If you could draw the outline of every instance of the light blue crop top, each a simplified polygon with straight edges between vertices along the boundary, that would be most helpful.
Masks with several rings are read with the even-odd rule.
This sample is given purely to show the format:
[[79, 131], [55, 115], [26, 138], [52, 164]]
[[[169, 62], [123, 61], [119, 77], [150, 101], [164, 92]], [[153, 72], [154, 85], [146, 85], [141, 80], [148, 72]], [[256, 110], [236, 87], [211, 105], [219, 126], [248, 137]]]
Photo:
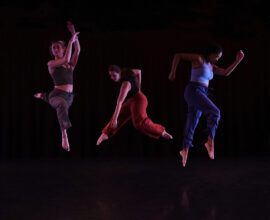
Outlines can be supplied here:
[[204, 61], [203, 65], [201, 67], [197, 68], [192, 68], [191, 75], [191, 81], [198, 82], [200, 82], [208, 85], [210, 80], [213, 79], [213, 69], [211, 63], [207, 63]]

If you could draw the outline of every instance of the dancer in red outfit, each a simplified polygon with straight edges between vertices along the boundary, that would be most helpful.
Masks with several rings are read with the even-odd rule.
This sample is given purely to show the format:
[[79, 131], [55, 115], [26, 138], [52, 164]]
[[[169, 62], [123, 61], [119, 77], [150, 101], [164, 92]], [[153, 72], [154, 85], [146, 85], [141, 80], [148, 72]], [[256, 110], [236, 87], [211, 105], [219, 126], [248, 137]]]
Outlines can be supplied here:
[[[101, 144], [103, 141], [116, 134], [117, 131], [126, 123], [131, 119], [133, 124], [136, 129], [150, 137], [158, 139], [161, 137], [168, 139], [172, 139], [172, 136], [166, 132], [165, 128], [161, 125], [153, 123], [147, 115], [146, 110], [148, 103], [146, 96], [141, 92], [141, 70], [137, 69], [122, 69], [116, 65], [112, 65], [108, 68], [110, 77], [113, 81], [121, 83], [121, 87], [119, 95], [117, 100], [117, 104], [113, 115], [110, 121], [102, 131], [101, 135], [97, 141], [97, 145]], [[125, 98], [127, 100], [124, 104]]]

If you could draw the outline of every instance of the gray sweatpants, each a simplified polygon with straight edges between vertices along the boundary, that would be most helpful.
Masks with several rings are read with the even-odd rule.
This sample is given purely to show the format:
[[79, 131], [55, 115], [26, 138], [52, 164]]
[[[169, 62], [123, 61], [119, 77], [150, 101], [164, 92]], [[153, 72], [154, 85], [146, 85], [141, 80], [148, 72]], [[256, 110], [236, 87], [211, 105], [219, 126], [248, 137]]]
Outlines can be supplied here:
[[73, 101], [74, 95], [73, 93], [69, 93], [59, 89], [54, 88], [48, 95], [45, 93], [43, 93], [43, 100], [48, 103], [55, 109], [56, 109], [58, 119], [61, 130], [64, 130], [70, 128], [72, 125], [69, 119], [68, 111]]

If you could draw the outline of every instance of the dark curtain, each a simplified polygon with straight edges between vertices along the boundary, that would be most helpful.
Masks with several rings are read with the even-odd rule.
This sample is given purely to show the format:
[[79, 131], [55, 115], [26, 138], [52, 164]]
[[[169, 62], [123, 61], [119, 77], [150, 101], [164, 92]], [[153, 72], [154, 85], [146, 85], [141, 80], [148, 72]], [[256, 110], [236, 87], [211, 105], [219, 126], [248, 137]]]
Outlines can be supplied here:
[[[209, 42], [214, 41], [221, 44], [224, 51], [223, 56], [217, 65], [221, 67], [226, 67], [234, 61], [237, 50], [242, 49], [245, 53], [245, 58], [229, 77], [215, 76], [209, 86], [215, 89], [211, 98], [221, 111], [221, 118], [216, 137], [216, 154], [220, 156], [259, 155], [269, 155], [269, 100], [269, 45], [266, 34], [243, 39], [217, 38], [205, 32], [190, 33], [174, 30], [150, 31], [122, 31], [95, 33], [81, 31], [80, 40], [82, 49], [78, 63], [74, 73], [74, 90], [75, 96], [73, 104], [70, 110], [70, 116], [73, 126], [68, 132], [70, 140], [71, 152], [67, 153], [61, 149], [61, 136], [55, 110], [45, 103], [34, 98], [33, 94], [40, 91], [50, 91], [53, 87], [52, 81], [47, 70], [47, 63], [50, 58], [49, 45], [51, 40], [62, 39], [68, 41], [69, 35], [66, 30], [51, 31], [39, 29], [28, 29], [9, 30], [0, 34], [1, 46], [1, 103], [0, 158], [6, 158], [73, 157], [80, 158], [104, 155], [157, 156], [167, 156], [176, 155], [181, 146], [187, 110], [183, 95], [185, 86], [189, 81], [191, 65], [187, 62], [181, 62], [177, 70], [177, 77], [175, 82], [169, 82], [168, 76], [174, 54], [178, 52], [199, 52]], [[129, 67], [142, 69], [142, 90], [149, 100], [148, 115], [152, 120], [165, 126], [174, 137], [173, 141], [151, 139], [135, 130], [130, 122], [114, 137], [97, 147], [95, 143], [102, 129], [109, 120], [114, 110], [118, 91], [114, 82], [110, 80], [106, 69], [111, 63]], [[193, 154], [206, 154], [203, 144], [206, 138], [202, 132], [205, 126], [205, 119], [203, 116], [195, 132]]]

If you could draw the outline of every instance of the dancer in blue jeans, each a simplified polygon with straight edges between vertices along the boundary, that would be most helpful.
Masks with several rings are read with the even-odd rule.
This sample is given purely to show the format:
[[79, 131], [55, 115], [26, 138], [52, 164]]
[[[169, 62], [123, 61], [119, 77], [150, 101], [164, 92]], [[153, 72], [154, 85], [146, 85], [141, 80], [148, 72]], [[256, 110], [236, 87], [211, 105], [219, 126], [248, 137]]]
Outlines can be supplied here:
[[182, 146], [182, 149], [179, 153], [182, 158], [182, 163], [185, 168], [187, 159], [189, 148], [193, 146], [192, 144], [194, 132], [201, 116], [203, 113], [207, 118], [207, 127], [206, 131], [208, 136], [208, 140], [205, 144], [210, 159], [214, 159], [214, 139], [220, 118], [220, 111], [217, 107], [208, 97], [209, 90], [208, 85], [214, 74], [226, 76], [229, 76], [243, 58], [244, 54], [241, 50], [237, 52], [236, 59], [230, 66], [225, 69], [218, 67], [215, 63], [221, 58], [223, 51], [219, 45], [213, 44], [208, 47], [203, 54], [193, 54], [179, 53], [175, 54], [172, 64], [171, 71], [169, 75], [169, 80], [174, 80], [176, 75], [176, 69], [180, 60], [190, 61], [192, 64], [192, 68], [190, 81], [185, 89], [184, 98], [188, 105], [188, 111]]

